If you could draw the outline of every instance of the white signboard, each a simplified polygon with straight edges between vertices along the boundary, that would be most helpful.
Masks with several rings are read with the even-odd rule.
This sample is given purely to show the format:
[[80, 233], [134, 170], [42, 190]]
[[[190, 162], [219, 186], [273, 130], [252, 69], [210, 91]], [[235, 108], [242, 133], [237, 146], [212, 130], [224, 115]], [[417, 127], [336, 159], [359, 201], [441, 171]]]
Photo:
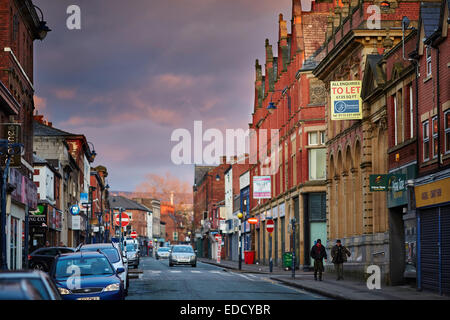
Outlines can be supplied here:
[[239, 179], [240, 185], [240, 190], [241, 190], [250, 185], [250, 173], [248, 170], [247, 172], [241, 175]]
[[253, 178], [253, 198], [256, 199], [270, 199], [271, 197], [271, 176], [256, 176], [254, 177]]
[[77, 215], [75, 216], [71, 216], [72, 222], [71, 226], [72, 230], [80, 230], [81, 228], [81, 216]]

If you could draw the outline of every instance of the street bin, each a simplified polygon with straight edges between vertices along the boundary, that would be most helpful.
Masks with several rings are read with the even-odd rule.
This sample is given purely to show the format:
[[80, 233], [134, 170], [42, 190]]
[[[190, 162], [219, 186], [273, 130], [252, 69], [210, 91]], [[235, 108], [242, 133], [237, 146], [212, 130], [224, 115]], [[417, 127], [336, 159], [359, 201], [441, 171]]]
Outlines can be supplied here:
[[283, 268], [286, 268], [291, 269], [292, 267], [292, 252], [286, 252], [284, 253], [283, 254]]
[[244, 251], [244, 260], [245, 264], [254, 264], [255, 252], [256, 251]]

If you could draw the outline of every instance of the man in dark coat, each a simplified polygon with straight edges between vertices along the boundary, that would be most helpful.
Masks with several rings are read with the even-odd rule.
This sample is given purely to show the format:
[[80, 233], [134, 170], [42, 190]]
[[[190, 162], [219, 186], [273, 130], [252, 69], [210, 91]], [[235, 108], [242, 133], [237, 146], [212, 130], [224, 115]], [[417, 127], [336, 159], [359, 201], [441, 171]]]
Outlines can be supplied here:
[[351, 254], [349, 250], [341, 244], [341, 240], [337, 240], [335, 246], [331, 249], [332, 262], [335, 266], [335, 268], [337, 275], [337, 280], [343, 280], [343, 263], [348, 261], [347, 260], [347, 256], [350, 256]]
[[310, 254], [311, 258], [314, 259], [314, 279], [317, 280], [317, 273], [319, 273], [319, 280], [322, 281], [322, 272], [324, 271], [323, 260], [323, 259], [327, 260], [327, 254], [325, 248], [321, 243], [321, 239], [318, 239], [316, 243], [312, 248]]

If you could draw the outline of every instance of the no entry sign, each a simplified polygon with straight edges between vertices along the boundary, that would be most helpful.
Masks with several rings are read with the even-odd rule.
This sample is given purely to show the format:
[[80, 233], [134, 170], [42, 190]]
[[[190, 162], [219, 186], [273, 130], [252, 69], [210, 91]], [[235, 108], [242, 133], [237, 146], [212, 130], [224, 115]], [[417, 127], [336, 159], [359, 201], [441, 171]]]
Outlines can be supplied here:
[[248, 223], [253, 224], [257, 224], [258, 223], [258, 219], [256, 218], [249, 218], [248, 221]]
[[[128, 225], [129, 223], [129, 217], [124, 211], [122, 214], [122, 222], [121, 220], [122, 227], [124, 227]], [[117, 214], [115, 220], [117, 226], [120, 226], [120, 219], [119, 214]]]
[[137, 238], [137, 236], [138, 236], [136, 231], [132, 231], [134, 232], [130, 232], [132, 233], [130, 234], [133, 239]]
[[267, 220], [266, 224], [266, 228], [267, 232], [272, 233], [274, 230], [274, 221], [272, 219], [268, 219], [270, 220]]

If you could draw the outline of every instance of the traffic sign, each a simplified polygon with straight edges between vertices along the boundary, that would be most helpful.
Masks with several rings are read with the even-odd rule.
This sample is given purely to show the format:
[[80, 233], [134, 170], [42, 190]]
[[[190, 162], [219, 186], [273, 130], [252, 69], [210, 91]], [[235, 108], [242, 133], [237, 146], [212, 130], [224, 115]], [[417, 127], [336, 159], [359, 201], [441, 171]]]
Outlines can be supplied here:
[[270, 220], [267, 220], [266, 224], [266, 228], [267, 232], [272, 233], [274, 230], [274, 221], [272, 219], [268, 219]]
[[80, 213], [80, 209], [78, 205], [73, 205], [70, 207], [70, 211], [72, 215], [78, 215]]
[[216, 234], [215, 237], [215, 238], [217, 242], [221, 242], [221, 240], [222, 236], [220, 234]]
[[[129, 215], [124, 212], [122, 212], [122, 221], [121, 226], [124, 227], [128, 225], [129, 223]], [[115, 219], [115, 221], [117, 226], [120, 226], [120, 219], [119, 214], [116, 214]]]
[[256, 218], [249, 218], [248, 221], [248, 223], [253, 224], [257, 224], [258, 223], [258, 219]]
[[133, 231], [133, 233], [132, 231], [130, 235], [132, 236], [130, 237], [134, 239], [137, 238], [138, 235], [136, 231]]

